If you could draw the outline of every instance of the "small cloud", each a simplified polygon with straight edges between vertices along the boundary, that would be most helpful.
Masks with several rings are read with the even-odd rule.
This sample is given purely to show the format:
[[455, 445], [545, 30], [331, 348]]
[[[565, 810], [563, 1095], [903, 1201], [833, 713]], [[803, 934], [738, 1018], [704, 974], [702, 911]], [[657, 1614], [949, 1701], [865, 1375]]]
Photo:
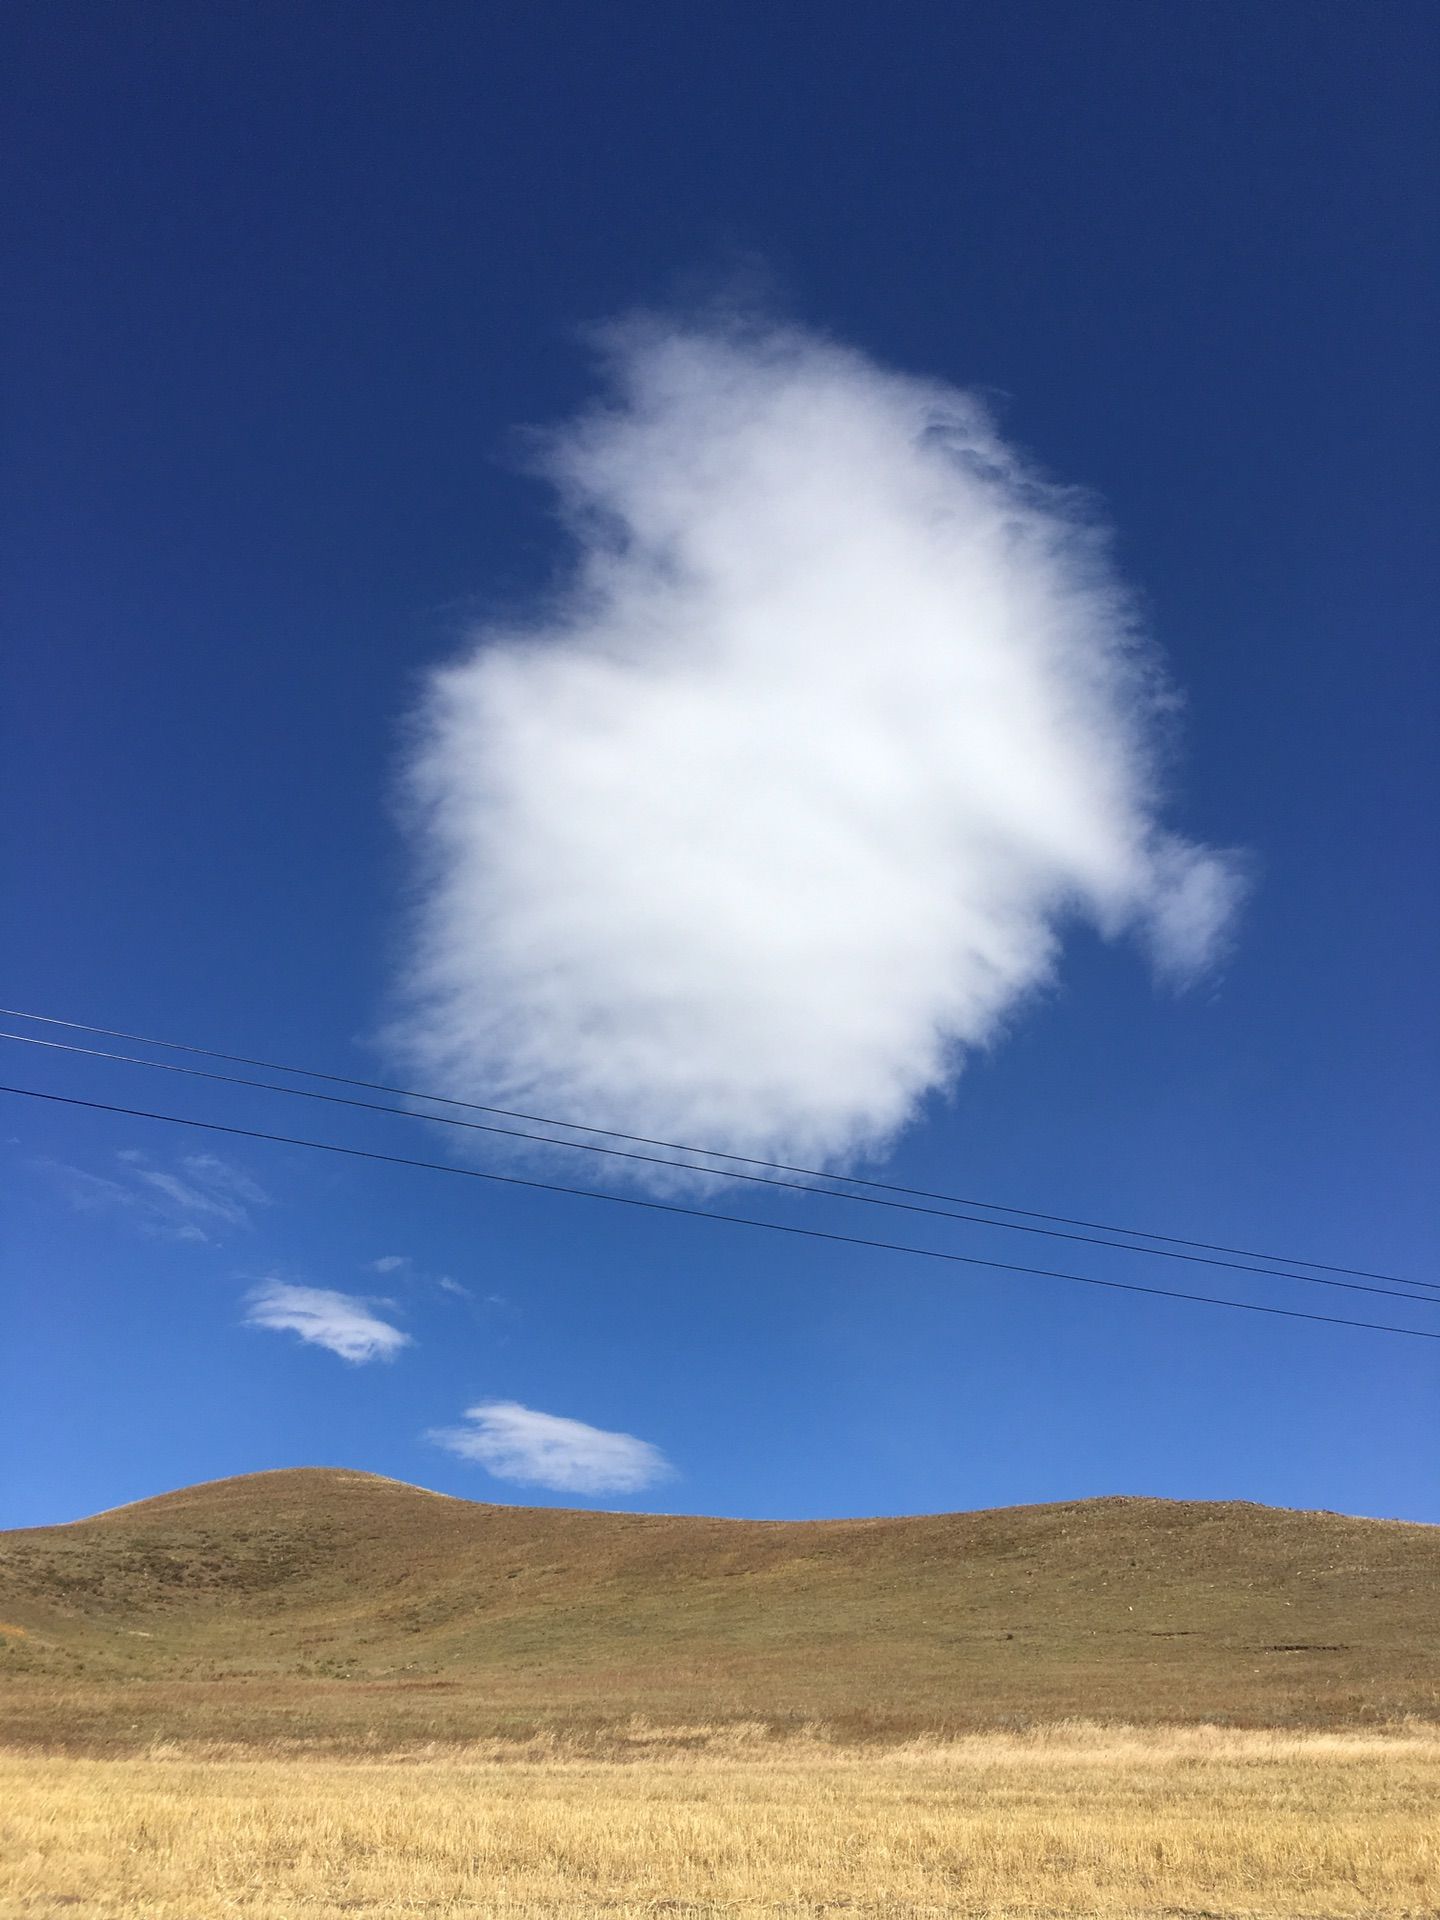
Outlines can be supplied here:
[[120, 1182], [66, 1163], [47, 1159], [33, 1163], [53, 1176], [59, 1182], [72, 1206], [81, 1211], [107, 1207], [126, 1207], [138, 1204], [139, 1196]]
[[412, 1255], [388, 1254], [369, 1262], [369, 1271], [384, 1276], [397, 1275], [408, 1281], [425, 1286], [432, 1286], [438, 1290], [466, 1300], [473, 1300], [475, 1297], [471, 1289], [449, 1275], [430, 1275], [417, 1267]]
[[247, 1207], [260, 1207], [272, 1204], [270, 1195], [252, 1178], [241, 1169], [210, 1151], [185, 1156], [181, 1164], [193, 1181], [213, 1194], [224, 1194]]
[[114, 1154], [120, 1177], [112, 1177], [54, 1160], [39, 1162], [60, 1184], [72, 1206], [79, 1211], [109, 1210], [126, 1216], [138, 1230], [154, 1238], [208, 1245], [217, 1228], [249, 1228], [251, 1208], [270, 1204], [270, 1196], [243, 1171], [213, 1153], [186, 1155], [170, 1168], [152, 1166], [141, 1149], [121, 1149]]
[[226, 1193], [207, 1189], [175, 1174], [153, 1169], [138, 1168], [135, 1177], [169, 1202], [181, 1215], [192, 1214], [230, 1225], [244, 1226], [249, 1224], [249, 1216], [245, 1207]]
[[1255, 883], [1256, 862], [1238, 851], [1216, 860], [1202, 850], [1174, 840], [1157, 852], [1154, 893], [1149, 905], [1146, 934], [1158, 974], [1181, 987], [1191, 985], [1226, 947], [1245, 899]]
[[324, 1347], [354, 1365], [393, 1357], [401, 1348], [413, 1344], [411, 1336], [378, 1317], [368, 1300], [332, 1290], [297, 1285], [271, 1280], [254, 1289], [248, 1297], [247, 1323], [270, 1330], [295, 1332], [303, 1341]]
[[461, 1458], [478, 1463], [496, 1478], [576, 1493], [635, 1492], [674, 1475], [674, 1469], [658, 1446], [625, 1433], [605, 1431], [580, 1421], [538, 1411], [512, 1401], [486, 1401], [466, 1410], [464, 1425], [431, 1430], [426, 1437]]

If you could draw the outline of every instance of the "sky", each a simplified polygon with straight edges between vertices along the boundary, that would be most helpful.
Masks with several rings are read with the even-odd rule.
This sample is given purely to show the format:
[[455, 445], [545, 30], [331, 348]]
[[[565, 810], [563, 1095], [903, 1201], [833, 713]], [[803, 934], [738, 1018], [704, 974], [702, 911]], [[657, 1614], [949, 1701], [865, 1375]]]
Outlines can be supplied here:
[[[0, 998], [8, 1007], [904, 1187], [1437, 1283], [1436, 571], [1436, 14], [1424, 6], [834, 5], [94, 7], [7, 8], [4, 67], [3, 843]], [[207, 1478], [298, 1464], [359, 1467], [476, 1499], [792, 1518], [975, 1508], [1120, 1493], [1235, 1499], [1440, 1522], [1440, 1344], [853, 1245], [856, 1238], [1440, 1332], [1440, 1300], [1346, 1291], [774, 1188], [514, 1140], [4, 1041], [6, 1084], [437, 1163], [411, 1167], [0, 1093], [0, 1526], [47, 1524]], [[156, 1051], [6, 1018], [4, 1030], [165, 1059]], [[514, 1183], [605, 1186], [624, 1206]], [[694, 1217], [728, 1211], [837, 1240]]]

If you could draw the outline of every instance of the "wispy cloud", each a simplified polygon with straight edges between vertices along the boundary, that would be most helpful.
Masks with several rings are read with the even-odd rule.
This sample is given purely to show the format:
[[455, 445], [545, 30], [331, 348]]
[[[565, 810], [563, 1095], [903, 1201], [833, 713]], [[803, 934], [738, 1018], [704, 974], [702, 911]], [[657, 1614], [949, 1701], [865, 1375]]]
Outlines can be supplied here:
[[248, 1225], [249, 1216], [245, 1206], [225, 1190], [203, 1186], [193, 1179], [188, 1179], [161, 1170], [141, 1168], [136, 1170], [136, 1178], [147, 1185], [182, 1214], [191, 1214], [230, 1225]]
[[486, 1401], [469, 1408], [463, 1417], [466, 1424], [432, 1430], [426, 1437], [460, 1457], [478, 1463], [499, 1479], [583, 1494], [639, 1491], [673, 1475], [674, 1469], [658, 1446], [625, 1433], [606, 1431], [577, 1420], [541, 1412], [512, 1401]]
[[425, 886], [395, 1045], [427, 1080], [458, 1094], [743, 1153], [829, 1162], [881, 1148], [1054, 971], [1067, 921], [1139, 934], [1162, 973], [1185, 981], [1221, 950], [1242, 888], [1240, 863], [1170, 834], [1159, 820], [1161, 743], [1175, 707], [1087, 504], [1031, 470], [970, 393], [903, 376], [801, 330], [645, 323], [611, 331], [607, 403], [546, 438], [541, 457], [578, 548], [572, 586], [530, 622], [485, 628], [467, 655], [434, 676], [415, 730], [409, 784]]
[[373, 1301], [331, 1290], [269, 1280], [254, 1289], [248, 1297], [247, 1323], [270, 1330], [293, 1332], [303, 1341], [321, 1346], [354, 1364], [392, 1358], [403, 1348], [412, 1344], [411, 1336], [379, 1317]]
[[126, 1217], [138, 1230], [158, 1238], [208, 1245], [227, 1229], [247, 1229], [252, 1223], [252, 1211], [270, 1204], [270, 1196], [243, 1170], [211, 1153], [187, 1155], [167, 1166], [157, 1166], [139, 1149], [121, 1149], [113, 1156], [119, 1172], [112, 1177], [51, 1159], [40, 1163], [58, 1182], [72, 1205], [82, 1211], [113, 1211]]
[[186, 1155], [181, 1164], [194, 1182], [198, 1182], [212, 1194], [228, 1196], [232, 1204], [239, 1207], [263, 1207], [271, 1204], [270, 1196], [257, 1182], [240, 1168], [211, 1152]]
[[428, 1273], [419, 1267], [413, 1257], [407, 1254], [388, 1254], [369, 1262], [369, 1270], [384, 1277], [396, 1277], [414, 1284], [427, 1287], [467, 1300], [474, 1300], [473, 1290], [447, 1274]]

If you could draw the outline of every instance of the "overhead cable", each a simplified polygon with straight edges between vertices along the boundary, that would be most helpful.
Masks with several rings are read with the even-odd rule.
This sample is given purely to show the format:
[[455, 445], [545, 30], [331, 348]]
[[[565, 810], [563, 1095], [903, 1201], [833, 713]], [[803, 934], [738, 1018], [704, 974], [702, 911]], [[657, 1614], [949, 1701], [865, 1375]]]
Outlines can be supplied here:
[[[713, 1149], [508, 1108], [225, 1051], [194, 1043], [181, 1042], [23, 1010], [0, 1007], [0, 1017], [13, 1018], [215, 1060], [438, 1105], [650, 1147], [691, 1158], [675, 1164], [694, 1166], [701, 1157], [837, 1185], [961, 1207], [976, 1207], [1017, 1217], [1112, 1234], [1251, 1261], [1270, 1262], [1398, 1285], [1431, 1288], [1433, 1284], [1386, 1272], [1268, 1252], [1026, 1208]], [[713, 1167], [699, 1169], [717, 1174], [724, 1170]]]
[[1440, 1331], [1355, 1320], [1296, 1309], [994, 1260], [958, 1252], [879, 1240], [816, 1228], [703, 1209], [675, 1203], [438, 1162], [323, 1141], [0, 1083], [0, 1093], [76, 1108], [175, 1125], [231, 1137], [261, 1141], [542, 1192], [560, 1194], [622, 1206], [950, 1264], [1056, 1280], [1134, 1294], [1185, 1301], [1232, 1310], [1429, 1341], [1440, 1341]]
[[[439, 1114], [207, 1069], [0, 1030], [0, 1040], [75, 1055], [294, 1097], [574, 1151], [581, 1151], [700, 1174], [706, 1178], [723, 1178], [925, 1216], [1097, 1246], [1131, 1254], [1166, 1259], [1338, 1289], [1413, 1301], [1426, 1306], [1440, 1306], [1440, 1297], [1357, 1281], [1294, 1272], [1160, 1247], [1151, 1247], [1053, 1228], [1007, 1221], [877, 1195], [819, 1187], [806, 1182], [728, 1168], [695, 1168], [692, 1163], [594, 1142], [573, 1140]], [[1405, 1286], [1424, 1286], [1428, 1283], [1404, 1282]]]

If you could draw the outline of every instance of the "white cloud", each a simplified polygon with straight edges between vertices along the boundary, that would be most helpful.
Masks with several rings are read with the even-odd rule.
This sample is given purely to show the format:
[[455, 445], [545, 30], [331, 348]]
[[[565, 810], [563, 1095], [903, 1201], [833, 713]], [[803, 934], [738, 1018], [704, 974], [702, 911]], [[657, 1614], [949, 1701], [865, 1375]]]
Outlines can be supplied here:
[[413, 1343], [409, 1335], [378, 1317], [369, 1301], [336, 1291], [269, 1280], [252, 1291], [248, 1298], [247, 1323], [269, 1330], [295, 1332], [303, 1341], [321, 1346], [354, 1364], [393, 1357], [400, 1349]]
[[181, 1214], [194, 1214], [231, 1225], [248, 1224], [248, 1214], [244, 1206], [223, 1189], [217, 1191], [158, 1169], [138, 1168], [135, 1177], [164, 1198]]
[[212, 1152], [203, 1152], [185, 1156], [181, 1163], [191, 1179], [212, 1194], [229, 1196], [232, 1202], [244, 1207], [263, 1207], [271, 1204], [270, 1196], [259, 1184], [241, 1169]]
[[659, 1448], [626, 1433], [605, 1431], [576, 1420], [537, 1411], [515, 1402], [487, 1401], [466, 1410], [465, 1425], [432, 1430], [427, 1437], [463, 1459], [477, 1462], [497, 1478], [582, 1494], [638, 1491], [672, 1475], [674, 1470]]
[[222, 1228], [249, 1228], [252, 1208], [270, 1204], [270, 1196], [242, 1170], [211, 1152], [183, 1156], [174, 1168], [154, 1167], [141, 1149], [121, 1149], [114, 1155], [121, 1177], [113, 1178], [53, 1160], [42, 1163], [61, 1183], [72, 1205], [82, 1211], [107, 1210], [121, 1213], [151, 1237], [209, 1245]]
[[1162, 973], [1188, 979], [1217, 954], [1243, 888], [1237, 861], [1170, 836], [1157, 820], [1160, 720], [1174, 705], [1081, 501], [1031, 473], [970, 394], [903, 376], [799, 330], [686, 328], [644, 322], [608, 335], [611, 401], [545, 439], [541, 459], [579, 549], [573, 584], [530, 623], [485, 628], [467, 655], [433, 676], [414, 734], [408, 783], [424, 886], [395, 1044], [415, 1070], [452, 1093], [743, 1153], [829, 1163], [880, 1149], [1054, 971], [1067, 919], [1142, 936]]
[[469, 1300], [473, 1298], [472, 1290], [449, 1275], [430, 1275], [417, 1268], [413, 1256], [390, 1254], [370, 1262], [370, 1270], [383, 1276], [398, 1276], [407, 1281], [424, 1285], [432, 1285], [439, 1291]]

